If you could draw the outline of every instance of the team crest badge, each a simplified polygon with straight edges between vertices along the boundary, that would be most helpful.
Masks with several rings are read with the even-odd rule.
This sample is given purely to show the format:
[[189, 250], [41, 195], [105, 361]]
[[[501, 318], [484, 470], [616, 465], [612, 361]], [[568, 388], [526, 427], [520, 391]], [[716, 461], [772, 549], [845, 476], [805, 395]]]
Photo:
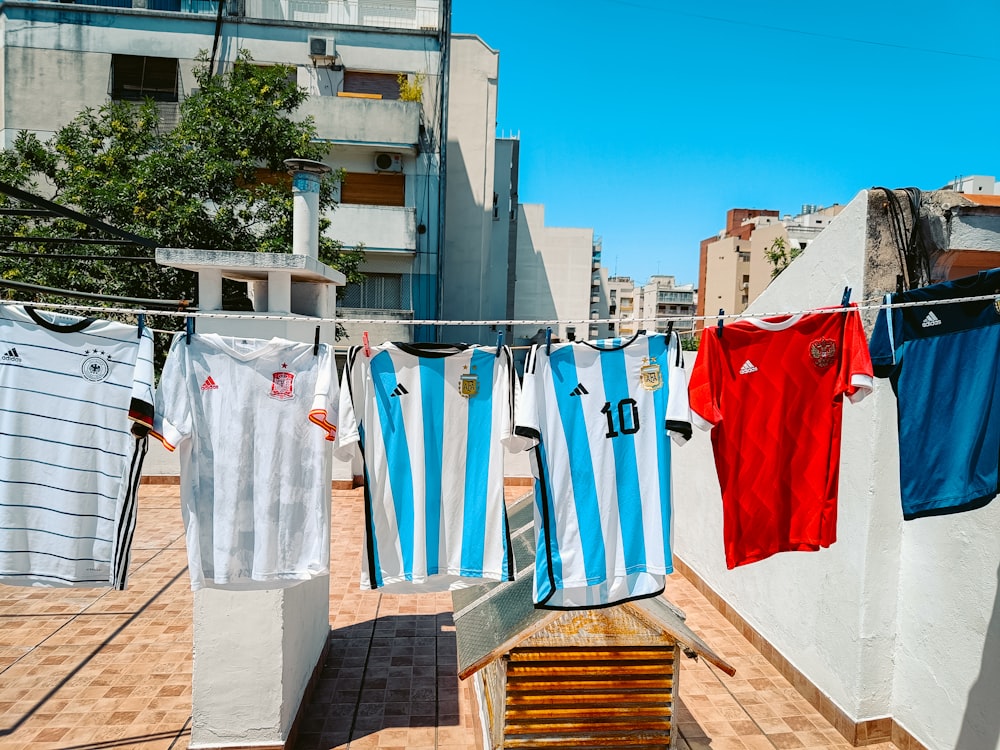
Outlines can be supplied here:
[[810, 355], [815, 365], [820, 368], [826, 368], [830, 366], [835, 362], [837, 351], [836, 344], [832, 339], [822, 338], [813, 341], [810, 345]]
[[106, 353], [95, 349], [96, 350], [83, 352], [88, 355], [84, 360], [81, 366], [81, 373], [86, 380], [93, 382], [100, 382], [106, 379], [110, 371], [109, 359]]
[[640, 383], [643, 388], [649, 391], [655, 391], [659, 389], [663, 386], [663, 382], [661, 369], [655, 358], [651, 360], [645, 357], [643, 359], [644, 363], [640, 369]]
[[459, 390], [460, 395], [468, 399], [477, 395], [479, 391], [479, 379], [474, 370], [460, 375]]
[[290, 399], [294, 397], [293, 382], [295, 374], [285, 371], [273, 372], [271, 389], [269, 395], [270, 397], [281, 400]]

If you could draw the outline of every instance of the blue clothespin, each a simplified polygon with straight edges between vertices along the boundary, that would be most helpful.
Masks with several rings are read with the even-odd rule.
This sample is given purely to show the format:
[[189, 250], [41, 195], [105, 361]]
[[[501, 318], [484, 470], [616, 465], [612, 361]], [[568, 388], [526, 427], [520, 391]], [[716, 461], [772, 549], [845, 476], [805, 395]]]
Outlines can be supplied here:
[[496, 358], [499, 358], [502, 350], [504, 338], [504, 334], [501, 329], [498, 333], [496, 349]]
[[551, 327], [546, 327], [546, 354], [551, 354], [551, 338], [552, 334]]
[[186, 339], [186, 344], [189, 345], [191, 341], [191, 337], [194, 332], [195, 327], [194, 318], [192, 317], [188, 317], [185, 319]]
[[142, 337], [145, 325], [145, 315], [140, 312], [137, 316], [137, 338], [141, 339]]
[[725, 314], [725, 310], [721, 308], [719, 309], [718, 330], [718, 335], [721, 337], [723, 329], [723, 318]]
[[841, 303], [841, 307], [847, 307], [849, 304], [852, 290], [849, 286], [845, 286], [843, 294]]

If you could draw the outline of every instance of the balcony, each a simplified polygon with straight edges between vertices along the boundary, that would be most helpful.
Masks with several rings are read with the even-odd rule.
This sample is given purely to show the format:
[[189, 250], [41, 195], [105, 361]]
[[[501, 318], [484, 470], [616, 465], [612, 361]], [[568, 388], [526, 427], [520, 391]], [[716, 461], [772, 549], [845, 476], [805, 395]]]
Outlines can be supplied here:
[[339, 204], [331, 216], [331, 227], [326, 231], [328, 235], [342, 242], [345, 247], [354, 247], [362, 243], [367, 254], [382, 252], [397, 253], [416, 253], [416, 227], [415, 208], [346, 204]]
[[[226, 0], [225, 16], [229, 18], [238, 17], [271, 21], [302, 22], [427, 32], [437, 32], [439, 25], [439, 0]], [[215, 16], [218, 11], [217, 0], [67, 0], [78, 5], [141, 9]]]
[[389, 100], [333, 96], [310, 96], [297, 111], [295, 116], [303, 118], [311, 114], [315, 120], [318, 140], [332, 143], [365, 144], [387, 147], [406, 147], [414, 149], [418, 141], [420, 103]]

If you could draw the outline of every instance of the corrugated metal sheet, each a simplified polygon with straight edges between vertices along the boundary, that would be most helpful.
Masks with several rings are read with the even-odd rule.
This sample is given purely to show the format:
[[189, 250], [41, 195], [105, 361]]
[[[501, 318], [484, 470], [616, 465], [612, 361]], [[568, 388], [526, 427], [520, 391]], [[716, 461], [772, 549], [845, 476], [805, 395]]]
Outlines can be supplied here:
[[671, 742], [675, 648], [622, 647], [613, 649], [565, 648], [514, 649], [510, 654], [507, 666], [504, 748], [594, 748], [623, 747], [668, 748]]

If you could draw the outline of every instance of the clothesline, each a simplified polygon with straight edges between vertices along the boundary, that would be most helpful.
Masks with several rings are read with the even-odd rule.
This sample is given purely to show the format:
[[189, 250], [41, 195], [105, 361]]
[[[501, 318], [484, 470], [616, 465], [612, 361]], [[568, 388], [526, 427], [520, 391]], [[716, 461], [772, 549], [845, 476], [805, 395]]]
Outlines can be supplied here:
[[[946, 305], [982, 301], [1000, 302], [1000, 293], [956, 298], [889, 303], [866, 300], [854, 307], [833, 306], [800, 310], [772, 312], [750, 312], [696, 315], [673, 315], [620, 318], [550, 319], [431, 320], [383, 318], [326, 318], [288, 314], [224, 311], [168, 311], [133, 308], [7, 300], [0, 300], [0, 304], [26, 306], [45, 309], [79, 312], [89, 312], [184, 318], [249, 319], [264, 321], [273, 321], [345, 324], [395, 324], [437, 326], [515, 326], [589, 325], [655, 322], [673, 323], [693, 321], [708, 321], [795, 316], [808, 313], [815, 314], [835, 313], [856, 309], [860, 311]], [[173, 333], [174, 331], [151, 329], [164, 333]]]

